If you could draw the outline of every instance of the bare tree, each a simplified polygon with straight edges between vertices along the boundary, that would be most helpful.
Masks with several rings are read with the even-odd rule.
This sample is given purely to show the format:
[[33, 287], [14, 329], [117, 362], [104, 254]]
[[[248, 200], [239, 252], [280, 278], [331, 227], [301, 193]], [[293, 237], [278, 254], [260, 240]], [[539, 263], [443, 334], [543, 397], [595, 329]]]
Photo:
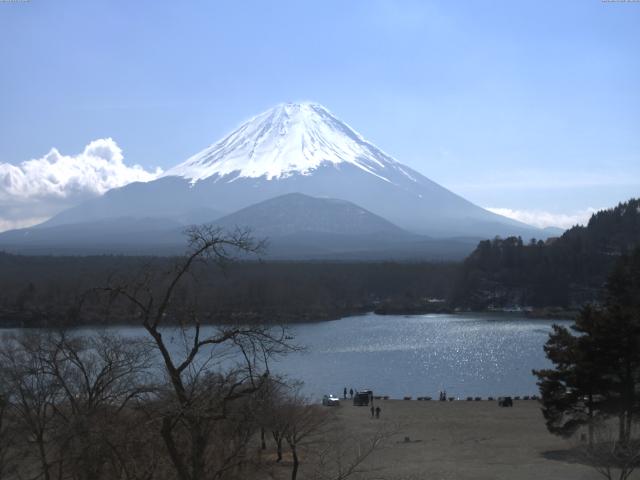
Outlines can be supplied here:
[[[38, 477], [46, 478], [97, 479], [110, 476], [106, 471], [112, 451], [109, 440], [116, 426], [122, 422], [127, 404], [144, 390], [140, 377], [148, 368], [149, 352], [138, 343], [111, 336], [102, 336], [87, 338], [62, 332], [34, 332], [15, 336], [4, 337], [0, 350], [2, 365], [0, 383], [7, 391], [2, 396], [2, 418], [10, 417], [14, 426], [12, 451], [18, 450], [28, 457], [34, 454], [38, 461]], [[25, 461], [21, 466], [30, 477], [36, 472], [31, 462]]]
[[161, 472], [171, 472], [171, 466], [166, 460], [164, 453], [164, 446], [158, 435], [158, 424], [156, 416], [152, 412], [149, 403], [156, 403], [144, 398], [142, 399], [134, 399], [123, 412], [118, 422], [112, 425], [109, 431], [109, 435], [103, 440], [108, 444], [109, 450], [107, 457], [112, 477], [122, 480], [154, 480], [169, 477]]
[[385, 443], [396, 430], [383, 428], [375, 431], [371, 437], [364, 438], [350, 434], [342, 429], [332, 428], [324, 433], [322, 443], [317, 446], [315, 453], [314, 469], [309, 476], [316, 480], [344, 480], [366, 474], [366, 479], [372, 479], [372, 468], [364, 465], [366, 461], [376, 451], [383, 447]]
[[278, 458], [277, 462], [282, 460], [282, 427], [279, 423], [279, 414], [278, 404], [283, 397], [283, 392], [289, 388], [284, 379], [278, 376], [269, 375], [263, 380], [263, 385], [258, 394], [253, 397], [253, 401], [251, 407], [255, 420], [259, 428], [260, 440], [260, 450], [267, 450], [267, 434], [271, 435], [276, 445]]
[[[179, 480], [196, 480], [220, 477], [235, 463], [231, 458], [243, 458], [239, 449], [232, 449], [220, 458], [221, 448], [216, 436], [217, 431], [232, 414], [238, 414], [232, 404], [255, 394], [265, 385], [268, 370], [267, 361], [274, 355], [286, 352], [289, 348], [285, 341], [284, 331], [274, 333], [273, 329], [257, 326], [232, 325], [211, 329], [205, 333], [195, 301], [186, 301], [188, 290], [180, 290], [189, 279], [193, 280], [196, 264], [210, 262], [223, 267], [239, 254], [252, 254], [260, 251], [263, 245], [255, 242], [247, 231], [238, 230], [230, 234], [213, 227], [203, 226], [188, 230], [189, 252], [178, 260], [173, 270], [157, 279], [148, 268], [135, 282], [114, 284], [105, 289], [114, 301], [124, 299], [152, 339], [161, 356], [168, 383], [161, 399], [167, 407], [163, 409], [160, 432], [170, 460]], [[178, 334], [182, 339], [184, 348], [179, 353], [172, 349], [163, 335], [163, 328], [168, 326], [168, 320], [178, 327]], [[230, 347], [241, 355], [242, 362], [235, 362], [232, 367], [222, 368], [220, 363]]]
[[0, 373], [0, 478], [4, 478], [10, 474], [14, 467], [14, 448], [15, 434], [9, 413], [9, 393], [7, 388], [2, 382], [2, 376]]
[[[51, 435], [56, 414], [54, 407], [60, 400], [62, 396], [61, 388], [54, 378], [43, 374], [43, 365], [40, 353], [43, 349], [43, 336], [36, 334], [25, 334], [19, 337], [4, 336], [0, 350], [0, 361], [2, 365], [0, 382], [7, 390], [8, 413], [14, 417], [21, 436], [24, 440], [23, 445], [33, 446], [35, 448], [24, 448], [22, 453], [26, 458], [35, 457], [37, 467], [30, 467], [39, 471], [38, 476], [48, 480], [61, 477], [59, 466], [60, 462], [59, 450]], [[33, 462], [22, 462], [28, 464]]]
[[640, 437], [637, 433], [637, 428], [630, 428], [628, 439], [621, 441], [618, 435], [610, 425], [603, 421], [592, 426], [593, 441], [585, 445], [578, 445], [576, 449], [581, 460], [592, 467], [607, 480], [627, 480], [640, 465]]
[[310, 404], [300, 393], [300, 386], [298, 385], [278, 403], [276, 416], [278, 419], [279, 428], [281, 428], [280, 436], [285, 440], [291, 452], [293, 465], [291, 475], [291, 480], [296, 480], [300, 464], [300, 449], [310, 438], [321, 434], [322, 427], [326, 425], [330, 418], [328, 412], [321, 407], [317, 405]]
[[[369, 437], [352, 435], [345, 431], [334, 411], [311, 403], [301, 395], [301, 383], [290, 385], [275, 383], [267, 412], [267, 428], [271, 431], [276, 443], [277, 461], [282, 460], [282, 442], [286, 443], [290, 450], [292, 462], [291, 480], [296, 480], [302, 468], [305, 477], [317, 480], [343, 480], [366, 473], [369, 479], [372, 469], [363, 465], [373, 452], [382, 447], [384, 443], [395, 431], [385, 423]], [[301, 461], [302, 453], [307, 460], [303, 466]]]
[[283, 458], [283, 451], [284, 435], [288, 425], [288, 417], [283, 405], [292, 386], [286, 383], [284, 379], [277, 376], [270, 376], [264, 383], [264, 385], [256, 399], [254, 410], [260, 430], [260, 445], [262, 450], [266, 450], [266, 434], [268, 431], [275, 444], [277, 457], [275, 462], [281, 462]]
[[52, 407], [55, 411], [55, 436], [59, 444], [66, 471], [76, 480], [87, 480], [101, 478], [111, 462], [104, 461], [115, 454], [109, 441], [128, 412], [123, 411], [135, 397], [146, 394], [150, 389], [146, 381], [146, 374], [150, 367], [151, 357], [149, 349], [139, 341], [106, 334], [89, 337], [83, 337], [62, 332], [49, 333], [39, 352], [42, 374], [53, 379], [60, 389], [61, 397]]

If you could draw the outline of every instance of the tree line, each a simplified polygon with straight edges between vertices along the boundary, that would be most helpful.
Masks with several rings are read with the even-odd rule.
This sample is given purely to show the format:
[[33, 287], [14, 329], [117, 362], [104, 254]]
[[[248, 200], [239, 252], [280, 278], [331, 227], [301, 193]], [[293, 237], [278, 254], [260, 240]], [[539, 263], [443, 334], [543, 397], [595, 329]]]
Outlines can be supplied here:
[[[458, 267], [452, 263], [350, 262], [264, 262], [256, 260], [234, 262], [233, 267], [221, 269], [208, 264], [195, 264], [192, 270], [197, 273], [198, 282], [186, 278], [180, 287], [180, 297], [198, 298], [198, 307], [207, 323], [219, 323], [237, 319], [262, 322], [281, 323], [322, 320], [387, 308], [420, 311], [429, 307], [428, 298], [448, 298]], [[159, 285], [163, 274], [172, 268], [175, 258], [159, 257], [93, 256], [87, 257], [27, 257], [0, 253], [0, 326], [71, 326], [87, 324], [124, 323], [133, 321], [127, 310], [113, 308], [107, 313], [101, 298], [90, 293], [92, 289], [116, 278], [133, 283], [141, 271], [155, 273], [151, 281]], [[82, 312], [77, 309], [83, 303]]]

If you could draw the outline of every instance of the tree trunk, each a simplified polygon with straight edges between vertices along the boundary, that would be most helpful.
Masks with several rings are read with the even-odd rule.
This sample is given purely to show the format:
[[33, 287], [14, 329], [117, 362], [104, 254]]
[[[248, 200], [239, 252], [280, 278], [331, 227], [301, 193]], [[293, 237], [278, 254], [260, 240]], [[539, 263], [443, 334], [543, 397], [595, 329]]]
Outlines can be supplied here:
[[588, 429], [588, 444], [590, 448], [593, 447], [594, 432], [593, 417], [593, 398], [592, 394], [589, 394], [588, 407], [588, 414], [589, 418]]
[[41, 466], [42, 467], [44, 480], [50, 480], [49, 464], [48, 464], [46, 456], [46, 452], [44, 444], [44, 439], [42, 435], [38, 435], [37, 439], [39, 455], [40, 456]]
[[161, 434], [173, 465], [176, 470], [179, 480], [192, 480], [189, 474], [173, 438], [172, 425], [172, 419], [169, 417], [164, 417], [162, 423]]
[[265, 431], [264, 427], [261, 427], [260, 433], [261, 437], [261, 448], [262, 450], [266, 450]]
[[631, 433], [632, 427], [633, 413], [635, 406], [635, 393], [636, 383], [635, 383], [631, 365], [627, 365], [627, 370], [628, 374], [627, 379], [627, 396], [625, 408], [625, 418], [626, 422], [625, 427], [625, 446], [631, 441]]
[[291, 480], [296, 480], [298, 470], [299, 466], [299, 460], [297, 454], [297, 450], [295, 444], [291, 445], [290, 445], [292, 453], [293, 462], [293, 466]]
[[272, 435], [276, 443], [277, 451], [277, 460], [275, 461], [280, 462], [282, 459], [282, 437], [279, 433], [275, 432], [272, 432]]
[[625, 367], [625, 372], [624, 407], [623, 407], [625, 419], [625, 428], [623, 444], [626, 446], [630, 440], [632, 413], [635, 406], [634, 403], [634, 395], [635, 385], [633, 371], [631, 363], [627, 361]]
[[624, 444], [625, 442], [625, 417], [624, 412], [620, 412], [618, 416], [619, 416], [619, 433], [618, 438], [619, 442]]
[[206, 439], [200, 430], [200, 426], [194, 422], [190, 422], [190, 428], [192, 432], [191, 436], [192, 440], [191, 450], [192, 464], [191, 480], [203, 480], [205, 475], [205, 452], [207, 443]]

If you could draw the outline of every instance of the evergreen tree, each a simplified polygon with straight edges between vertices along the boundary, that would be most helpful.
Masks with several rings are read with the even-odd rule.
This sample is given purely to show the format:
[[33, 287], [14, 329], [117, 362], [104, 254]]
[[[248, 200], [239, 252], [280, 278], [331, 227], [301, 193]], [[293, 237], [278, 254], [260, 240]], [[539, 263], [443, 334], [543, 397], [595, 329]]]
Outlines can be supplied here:
[[628, 442], [634, 418], [637, 422], [640, 411], [640, 248], [636, 248], [630, 255], [626, 255], [617, 263], [607, 284], [608, 295], [606, 310], [610, 324], [600, 333], [602, 350], [609, 354], [602, 359], [608, 362], [610, 383], [609, 393], [612, 405], [619, 418], [619, 439], [623, 442]]
[[601, 365], [598, 358], [598, 348], [593, 333], [598, 325], [604, 321], [601, 311], [586, 306], [581, 313], [575, 325], [571, 327], [575, 334], [565, 327], [555, 325], [544, 348], [547, 356], [556, 368], [534, 371], [534, 375], [538, 376], [543, 407], [542, 411], [550, 432], [564, 437], [571, 437], [581, 426], [589, 426], [589, 441], [592, 442], [594, 420], [607, 414], [606, 399], [601, 395], [601, 391], [606, 391], [608, 382], [605, 365]]
[[616, 265], [607, 285], [608, 297], [604, 307], [585, 307], [570, 330], [556, 325], [545, 346], [545, 351], [555, 368], [535, 371], [542, 396], [543, 412], [549, 431], [562, 436], [569, 436], [582, 426], [588, 425], [591, 434], [595, 420], [616, 415], [619, 422], [619, 441], [625, 443], [629, 442], [631, 429], [640, 408], [640, 287], [640, 247], [629, 256], [622, 256]]

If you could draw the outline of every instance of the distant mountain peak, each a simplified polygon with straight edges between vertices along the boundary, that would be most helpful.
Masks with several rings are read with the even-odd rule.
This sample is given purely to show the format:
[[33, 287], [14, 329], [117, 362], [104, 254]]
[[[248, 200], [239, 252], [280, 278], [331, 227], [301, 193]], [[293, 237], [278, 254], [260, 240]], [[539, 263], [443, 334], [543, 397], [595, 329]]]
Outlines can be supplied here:
[[344, 163], [352, 165], [389, 183], [388, 169], [399, 171], [410, 179], [411, 175], [402, 169], [398, 162], [362, 137], [359, 133], [333, 115], [329, 110], [317, 103], [303, 102], [299, 103], [282, 103], [250, 119], [221, 140], [198, 153], [166, 172], [164, 176], [176, 176], [185, 178], [194, 183], [211, 177], [232, 181], [241, 178], [255, 178], [264, 177], [268, 180], [282, 179], [295, 175], [309, 175], [322, 166], [332, 166], [337, 168]]
[[295, 192], [289, 193], [254, 204], [216, 220], [215, 224], [231, 230], [248, 226], [254, 236], [280, 237], [286, 235], [308, 233], [343, 235], [395, 235], [401, 237], [411, 236], [410, 234], [383, 218], [351, 202], [339, 199], [327, 198], [319, 198]]

